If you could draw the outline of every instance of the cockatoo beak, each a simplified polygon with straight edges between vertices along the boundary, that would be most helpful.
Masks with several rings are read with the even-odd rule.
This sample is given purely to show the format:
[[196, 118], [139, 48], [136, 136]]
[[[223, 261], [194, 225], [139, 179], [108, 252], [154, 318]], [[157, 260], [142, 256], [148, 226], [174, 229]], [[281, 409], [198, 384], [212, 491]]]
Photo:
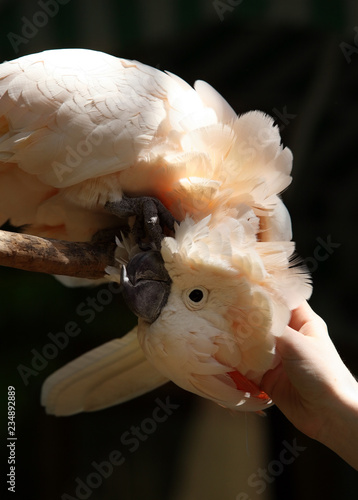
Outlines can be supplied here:
[[157, 319], [166, 303], [170, 292], [171, 280], [167, 271], [164, 266], [164, 262], [159, 251], [153, 250], [148, 250], [136, 254], [129, 262], [126, 266], [122, 265], [121, 276], [122, 289], [124, 298], [129, 308], [140, 318], [152, 324]]

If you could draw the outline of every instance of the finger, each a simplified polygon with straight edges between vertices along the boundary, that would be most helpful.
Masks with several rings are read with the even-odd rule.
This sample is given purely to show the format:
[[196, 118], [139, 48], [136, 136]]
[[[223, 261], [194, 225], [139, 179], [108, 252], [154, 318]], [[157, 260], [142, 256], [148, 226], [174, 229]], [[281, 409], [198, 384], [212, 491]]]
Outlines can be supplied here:
[[282, 382], [285, 373], [281, 362], [278, 366], [273, 369], [267, 371], [264, 375], [262, 379], [260, 384], [260, 388], [266, 392], [271, 398], [274, 391], [274, 389], [278, 382]]
[[305, 341], [301, 333], [287, 326], [282, 336], [277, 339], [276, 349], [283, 361], [300, 361], [302, 358], [302, 351], [303, 345]]
[[315, 319], [316, 315], [307, 302], [308, 301], [303, 301], [299, 307], [292, 311], [292, 315], [289, 324], [290, 327], [297, 331], [299, 331], [304, 324], [311, 320]]

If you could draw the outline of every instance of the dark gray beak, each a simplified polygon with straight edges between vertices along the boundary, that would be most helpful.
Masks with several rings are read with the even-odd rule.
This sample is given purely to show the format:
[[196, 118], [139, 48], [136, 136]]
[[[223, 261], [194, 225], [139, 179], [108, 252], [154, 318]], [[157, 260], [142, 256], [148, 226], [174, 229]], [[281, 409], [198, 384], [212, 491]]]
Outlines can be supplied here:
[[139, 317], [152, 324], [157, 319], [166, 303], [170, 292], [171, 280], [165, 266], [160, 252], [155, 250], [141, 251], [133, 257], [126, 266], [122, 265], [121, 276], [121, 281], [123, 289], [123, 296], [129, 308]]

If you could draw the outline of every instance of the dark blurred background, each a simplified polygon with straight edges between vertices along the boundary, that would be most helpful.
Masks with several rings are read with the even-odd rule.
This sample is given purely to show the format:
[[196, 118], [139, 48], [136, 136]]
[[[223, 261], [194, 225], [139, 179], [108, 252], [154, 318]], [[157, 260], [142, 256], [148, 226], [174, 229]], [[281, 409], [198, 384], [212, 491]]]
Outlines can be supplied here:
[[[49, 48], [80, 47], [102, 50], [117, 56], [134, 59], [179, 75], [191, 84], [197, 79], [206, 80], [221, 93], [239, 114], [257, 108], [273, 115], [280, 127], [284, 144], [292, 149], [294, 155], [293, 182], [283, 197], [291, 213], [297, 250], [312, 272], [314, 291], [310, 303], [328, 324], [330, 333], [343, 359], [354, 373], [358, 373], [356, 234], [357, 213], [358, 3], [352, 0], [241, 0], [175, 0], [95, 0], [90, 2], [81, 0], [2, 1], [0, 5], [0, 59], [7, 60]], [[248, 500], [253, 499], [299, 500], [355, 498], [357, 473], [326, 448], [301, 434], [274, 408], [267, 411], [267, 418], [251, 415], [234, 415], [170, 384], [133, 401], [104, 411], [63, 418], [48, 417], [39, 403], [41, 386], [47, 376], [77, 356], [113, 338], [123, 335], [135, 321], [117, 295], [88, 325], [76, 312], [77, 307], [90, 298], [96, 300], [100, 289], [66, 289], [51, 277], [2, 268], [0, 272], [1, 335], [3, 342], [1, 362], [1, 421], [2, 487], [6, 493], [4, 477], [8, 471], [6, 441], [6, 395], [8, 385], [16, 388], [16, 498], [44, 500], [83, 498], [107, 500], [195, 500]], [[31, 368], [32, 350], [40, 352], [49, 341], [48, 333], [61, 332], [69, 321], [76, 321], [82, 330], [57, 356], [27, 378], [27, 386], [18, 372], [19, 364]], [[150, 434], [145, 434], [134, 452], [121, 442], [122, 435], [151, 416], [158, 397], [163, 401], [168, 397], [178, 408]], [[108, 461], [112, 450], [119, 450], [126, 460], [105, 478], [93, 475], [96, 470], [92, 464]], [[301, 447], [291, 464], [280, 465], [279, 457], [287, 443]], [[78, 481], [88, 485], [76, 492]]]

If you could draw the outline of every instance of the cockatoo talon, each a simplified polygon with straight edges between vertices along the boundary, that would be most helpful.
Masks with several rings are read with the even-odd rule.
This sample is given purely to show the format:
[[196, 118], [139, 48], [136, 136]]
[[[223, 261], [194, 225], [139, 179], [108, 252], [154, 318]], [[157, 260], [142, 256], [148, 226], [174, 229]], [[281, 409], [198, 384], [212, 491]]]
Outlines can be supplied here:
[[119, 202], [108, 202], [104, 205], [106, 210], [122, 219], [128, 220], [128, 217], [135, 216], [135, 221], [132, 229], [137, 243], [140, 244], [146, 239], [154, 243], [156, 248], [159, 250], [161, 246], [161, 242], [164, 236], [164, 231], [166, 227], [172, 233], [174, 230], [174, 224], [176, 220], [166, 207], [156, 198], [147, 196], [130, 198], [132, 197], [123, 196]]
[[120, 225], [117, 227], [111, 227], [99, 230], [91, 237], [91, 242], [95, 244], [100, 243], [98, 244], [109, 242], [115, 242], [117, 238], [119, 242], [122, 241], [123, 237], [127, 235], [130, 231], [129, 225]]

